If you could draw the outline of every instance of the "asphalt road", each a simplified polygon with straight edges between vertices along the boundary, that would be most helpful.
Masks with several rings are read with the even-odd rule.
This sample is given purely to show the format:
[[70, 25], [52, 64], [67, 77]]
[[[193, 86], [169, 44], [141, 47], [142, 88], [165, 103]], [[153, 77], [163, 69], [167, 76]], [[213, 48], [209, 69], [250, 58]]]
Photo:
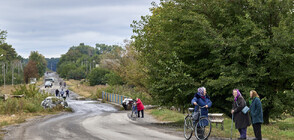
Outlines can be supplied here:
[[[162, 132], [155, 129], [144, 127], [133, 122], [127, 116], [127, 112], [120, 112], [115, 109], [112, 105], [100, 103], [96, 101], [82, 101], [74, 100], [76, 94], [72, 93], [68, 100], [69, 106], [75, 111], [72, 113], [64, 113], [57, 115], [48, 116], [44, 118], [35, 119], [19, 125], [13, 126], [7, 128], [8, 132], [5, 136], [3, 140], [131, 140], [135, 139], [148, 140], [164, 140], [162, 139], [177, 140], [184, 138]], [[55, 88], [59, 88], [59, 82], [60, 81], [56, 80], [52, 89], [45, 89], [49, 92], [54, 92]], [[53, 74], [53, 75], [58, 80], [57, 75]]]

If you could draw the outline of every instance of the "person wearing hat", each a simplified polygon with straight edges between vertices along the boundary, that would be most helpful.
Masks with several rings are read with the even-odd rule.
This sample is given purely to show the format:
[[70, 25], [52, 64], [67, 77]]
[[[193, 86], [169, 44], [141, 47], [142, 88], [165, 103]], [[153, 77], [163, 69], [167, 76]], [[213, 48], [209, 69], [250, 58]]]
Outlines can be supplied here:
[[248, 111], [245, 115], [242, 111], [242, 109], [246, 106], [246, 102], [242, 95], [238, 89], [234, 89], [233, 92], [234, 99], [231, 112], [233, 116], [233, 119], [235, 123], [235, 128], [238, 129], [238, 130], [240, 134], [240, 138], [237, 139], [246, 139], [247, 137], [247, 127], [250, 126], [250, 119]]

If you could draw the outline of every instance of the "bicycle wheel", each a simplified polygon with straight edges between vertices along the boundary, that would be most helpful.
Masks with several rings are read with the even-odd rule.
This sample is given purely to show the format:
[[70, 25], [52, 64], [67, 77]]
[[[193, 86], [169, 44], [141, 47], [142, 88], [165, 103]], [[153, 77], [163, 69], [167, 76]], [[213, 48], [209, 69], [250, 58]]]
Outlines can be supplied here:
[[188, 114], [185, 118], [184, 125], [184, 137], [187, 139], [185, 140], [189, 140], [192, 136], [193, 132], [193, 124], [192, 117], [189, 115]]
[[200, 119], [197, 123], [195, 127], [195, 134], [196, 138], [200, 140], [204, 140], [208, 138], [210, 136], [212, 125], [211, 127], [211, 123], [209, 119], [205, 117], [201, 118]]
[[132, 112], [131, 117], [136, 118], [137, 118], [138, 114], [136, 110], [132, 110]]

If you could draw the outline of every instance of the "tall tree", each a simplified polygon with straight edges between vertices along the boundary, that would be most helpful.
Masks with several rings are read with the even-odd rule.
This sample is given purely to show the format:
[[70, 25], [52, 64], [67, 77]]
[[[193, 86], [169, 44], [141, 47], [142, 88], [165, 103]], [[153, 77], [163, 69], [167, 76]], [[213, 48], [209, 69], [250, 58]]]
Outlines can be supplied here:
[[38, 73], [37, 64], [35, 61], [29, 61], [27, 65], [25, 66], [24, 71], [24, 80], [27, 84], [29, 82], [29, 78], [37, 78], [39, 77]]
[[[293, 50], [294, 42], [294, 15], [293, 10], [294, 2], [290, 0], [281, 1], [277, 0], [266, 1], [262, 0], [227, 1], [189, 0], [173, 0], [162, 2], [151, 9], [152, 16], [143, 16], [140, 21], [136, 21], [132, 24], [135, 42], [135, 46], [141, 57], [141, 61], [146, 67], [148, 72], [150, 91], [155, 97], [158, 96], [162, 104], [167, 104], [171, 102], [178, 104], [184, 103], [189, 104], [189, 97], [193, 96], [191, 90], [202, 85], [206, 86], [214, 104], [214, 107], [223, 110], [227, 110], [228, 114], [231, 107], [232, 95], [232, 89], [238, 88], [244, 93], [244, 97], [248, 97], [249, 90], [256, 89], [261, 94], [264, 111], [264, 119], [267, 124], [270, 118], [281, 118], [285, 113], [293, 115], [294, 109], [293, 95], [294, 63], [294, 54]], [[181, 99], [184, 102], [176, 102]], [[186, 79], [182, 81], [179, 79]]]
[[35, 62], [37, 67], [38, 73], [39, 76], [43, 76], [46, 70], [47, 64], [47, 62], [45, 58], [42, 54], [40, 54], [36, 51], [32, 51], [29, 57], [29, 61], [33, 61]]
[[8, 43], [2, 43], [4, 44], [0, 44], [0, 56], [3, 58], [0, 58], [0, 60], [9, 61], [10, 61], [14, 60], [19, 59], [17, 54], [15, 50], [12, 46], [13, 45], [6, 44]]
[[0, 44], [3, 44], [5, 42], [7, 35], [7, 31], [3, 30], [0, 29]]

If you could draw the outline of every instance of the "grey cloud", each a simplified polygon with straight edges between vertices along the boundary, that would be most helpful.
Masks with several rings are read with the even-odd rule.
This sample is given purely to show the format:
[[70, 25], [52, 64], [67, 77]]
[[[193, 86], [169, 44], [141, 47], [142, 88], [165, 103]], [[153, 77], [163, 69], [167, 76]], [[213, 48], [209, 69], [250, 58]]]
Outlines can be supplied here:
[[[0, 4], [0, 29], [8, 30], [8, 35], [7, 42], [13, 46], [20, 55], [27, 57], [31, 51], [38, 51], [44, 55], [50, 57], [54, 56], [57, 57], [66, 52], [68, 48], [74, 45], [77, 45], [82, 42], [86, 44], [94, 46], [95, 43], [116, 44], [122, 44], [124, 39], [128, 39], [132, 34], [132, 29], [129, 27], [133, 20], [139, 20], [142, 15], [150, 14], [149, 10], [152, 0], [83, 0], [85, 1], [77, 0], [8, 0]], [[156, 0], [157, 4], [160, 0]]]

